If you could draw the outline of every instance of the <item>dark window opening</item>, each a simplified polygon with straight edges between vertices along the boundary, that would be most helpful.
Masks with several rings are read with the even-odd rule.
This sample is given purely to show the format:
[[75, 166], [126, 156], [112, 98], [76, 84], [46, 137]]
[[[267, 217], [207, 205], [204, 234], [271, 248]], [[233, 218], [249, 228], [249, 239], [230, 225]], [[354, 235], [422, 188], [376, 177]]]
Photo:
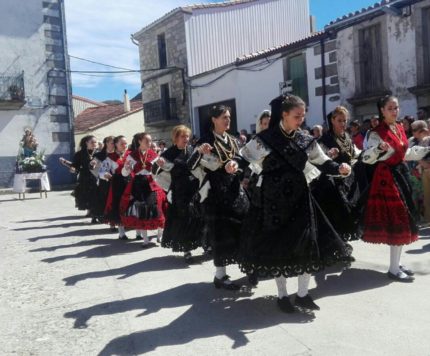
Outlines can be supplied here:
[[159, 67], [162, 68], [166, 68], [167, 66], [167, 57], [166, 42], [165, 35], [164, 33], [157, 36], [158, 44], [159, 63]]

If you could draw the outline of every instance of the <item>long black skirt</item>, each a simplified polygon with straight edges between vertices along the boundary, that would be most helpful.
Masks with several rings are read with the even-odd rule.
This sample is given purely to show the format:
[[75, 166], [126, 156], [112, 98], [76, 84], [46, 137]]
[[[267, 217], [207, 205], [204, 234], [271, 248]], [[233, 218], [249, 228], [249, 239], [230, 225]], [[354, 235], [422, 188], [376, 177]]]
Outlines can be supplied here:
[[90, 210], [91, 215], [94, 202], [94, 197], [96, 196], [97, 186], [97, 181], [96, 177], [89, 172], [85, 172], [81, 171], [78, 178], [78, 182], [74, 190], [75, 205], [78, 210]]
[[341, 238], [345, 241], [351, 241], [360, 239], [363, 234], [363, 229], [361, 215], [363, 210], [360, 198], [360, 193], [358, 185], [355, 181], [355, 175], [353, 172], [348, 178], [335, 178], [324, 175], [317, 181], [312, 192], [315, 198], [327, 217], [328, 217], [334, 228]]
[[203, 210], [206, 236], [208, 244], [212, 247], [214, 263], [215, 266], [220, 267], [238, 262], [242, 221], [249, 208], [249, 200], [247, 195], [242, 187], [237, 187], [237, 194], [227, 194], [222, 196], [211, 190], [208, 197], [203, 205]]
[[108, 197], [106, 204], [105, 213], [105, 218], [109, 223], [119, 225], [121, 224], [120, 207], [121, 199], [130, 178], [122, 176], [122, 174], [114, 174], [111, 179]]
[[110, 182], [102, 179], [101, 178], [98, 182], [97, 191], [96, 189], [92, 210], [93, 216], [101, 220], [105, 219], [104, 218], [104, 215], [106, 204], [108, 197], [110, 185]]
[[187, 252], [203, 246], [204, 240], [204, 221], [202, 216], [200, 203], [198, 201], [199, 197], [197, 194], [189, 204], [169, 204], [167, 211], [166, 222], [162, 239], [162, 247], [171, 248], [173, 252]]
[[242, 271], [248, 274], [254, 272], [263, 277], [276, 277], [281, 276], [290, 277], [319, 271], [338, 262], [347, 260], [350, 253], [346, 245], [333, 229], [330, 223], [310, 193], [306, 183], [295, 186], [293, 181], [282, 190], [274, 189], [270, 177], [266, 177], [262, 188], [254, 191], [250, 210], [243, 222], [241, 234], [240, 261], [239, 265]]

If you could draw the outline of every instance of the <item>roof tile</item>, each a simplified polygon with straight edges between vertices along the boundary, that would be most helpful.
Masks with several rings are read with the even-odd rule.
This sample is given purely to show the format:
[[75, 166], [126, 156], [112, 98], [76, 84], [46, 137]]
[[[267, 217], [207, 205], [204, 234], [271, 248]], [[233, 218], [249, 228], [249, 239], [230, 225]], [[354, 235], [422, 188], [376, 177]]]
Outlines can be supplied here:
[[138, 112], [139, 110], [143, 110], [143, 105], [141, 101], [130, 101], [130, 111], [125, 113], [123, 104], [107, 105], [89, 108], [84, 111], [75, 118], [75, 128], [76, 132], [85, 132], [108, 124], [112, 122], [125, 117], [131, 114]]

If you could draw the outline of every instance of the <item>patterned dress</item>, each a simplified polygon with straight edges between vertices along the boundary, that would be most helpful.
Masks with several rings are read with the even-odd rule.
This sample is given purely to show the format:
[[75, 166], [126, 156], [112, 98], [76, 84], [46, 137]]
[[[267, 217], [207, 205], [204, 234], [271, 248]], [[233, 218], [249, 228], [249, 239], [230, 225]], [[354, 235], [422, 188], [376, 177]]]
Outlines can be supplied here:
[[236, 174], [226, 173], [225, 166], [231, 160], [247, 165], [239, 154], [238, 144], [235, 138], [227, 134], [221, 136], [213, 133], [199, 141], [198, 145], [208, 143], [213, 147], [213, 151], [209, 154], [202, 155], [196, 150], [188, 161], [189, 166], [194, 175], [200, 179], [201, 187], [200, 191], [204, 218], [204, 226], [208, 242], [212, 248], [215, 266], [220, 267], [232, 264], [237, 262], [240, 242], [240, 233], [243, 219], [249, 208], [249, 200], [241, 184], [241, 170]]
[[165, 189], [168, 193], [168, 207], [166, 217], [166, 222], [162, 239], [162, 247], [170, 248], [175, 252], [185, 252], [190, 251], [202, 246], [204, 234], [204, 226], [202, 217], [199, 190], [199, 181], [196, 177], [192, 175], [187, 163], [193, 152], [193, 148], [189, 146], [184, 149], [179, 149], [175, 146], [172, 146], [160, 155], [165, 159], [165, 163], [162, 168], [158, 169], [156, 179], [162, 175], [167, 175], [170, 183]]
[[[121, 198], [120, 208], [121, 222], [125, 227], [133, 229], [152, 230], [160, 228], [164, 228], [165, 220], [165, 213], [167, 206], [167, 202], [165, 193], [161, 187], [156, 183], [151, 174], [153, 162], [158, 159], [158, 155], [153, 151], [149, 149], [144, 153], [139, 150], [134, 151], [127, 156], [126, 163], [130, 162], [133, 167], [130, 175], [130, 179]], [[128, 176], [127, 172], [123, 169], [121, 174]]]
[[[409, 179], [409, 172], [404, 160], [419, 160], [425, 157], [429, 152], [429, 148], [415, 146], [408, 149], [408, 140], [401, 124], [394, 124], [390, 126], [383, 122], [369, 134], [368, 149], [364, 152], [363, 161], [368, 164], [376, 164], [367, 202], [364, 222], [365, 227], [363, 240], [367, 242], [394, 245], [406, 245], [418, 240], [418, 230], [415, 218], [417, 216], [415, 206], [412, 197], [412, 189]], [[383, 141], [391, 145], [387, 152], [380, 151], [379, 146]]]
[[246, 273], [256, 272], [261, 276], [282, 276], [289, 277], [318, 271], [329, 265], [347, 258], [349, 253], [346, 245], [333, 229], [327, 218], [315, 202], [309, 184], [319, 176], [320, 172], [314, 165], [318, 165], [325, 174], [338, 175], [339, 165], [328, 158], [312, 137], [298, 130], [289, 135], [279, 126], [261, 132], [241, 150], [241, 155], [249, 162], [260, 165], [262, 169], [255, 187], [252, 188], [251, 207], [243, 222], [241, 238], [240, 261], [241, 270]]

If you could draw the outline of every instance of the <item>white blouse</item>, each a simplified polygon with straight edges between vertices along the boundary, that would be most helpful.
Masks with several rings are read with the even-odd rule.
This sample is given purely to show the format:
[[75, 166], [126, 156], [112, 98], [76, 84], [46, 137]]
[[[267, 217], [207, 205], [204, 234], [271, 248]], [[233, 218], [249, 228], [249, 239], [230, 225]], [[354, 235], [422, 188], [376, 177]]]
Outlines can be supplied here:
[[[368, 149], [364, 151], [363, 158], [363, 162], [369, 164], [374, 164], [380, 161], [384, 161], [390, 158], [394, 154], [395, 150], [391, 146], [383, 155], [383, 151], [379, 149], [379, 145], [384, 142], [380, 137], [378, 133], [373, 131], [369, 134], [368, 143]], [[414, 146], [407, 149], [405, 157], [405, 161], [417, 161], [423, 159], [430, 151], [429, 147]]]
[[[273, 151], [257, 137], [255, 137], [243, 147], [240, 151], [242, 157], [252, 164], [253, 170], [254, 172], [259, 171], [259, 175], [263, 168], [263, 160]], [[308, 160], [304, 168], [303, 172], [306, 178], [308, 184], [320, 176], [321, 172], [314, 165], [322, 165], [331, 159], [325, 154], [318, 143], [315, 141], [305, 150], [308, 156]]]

